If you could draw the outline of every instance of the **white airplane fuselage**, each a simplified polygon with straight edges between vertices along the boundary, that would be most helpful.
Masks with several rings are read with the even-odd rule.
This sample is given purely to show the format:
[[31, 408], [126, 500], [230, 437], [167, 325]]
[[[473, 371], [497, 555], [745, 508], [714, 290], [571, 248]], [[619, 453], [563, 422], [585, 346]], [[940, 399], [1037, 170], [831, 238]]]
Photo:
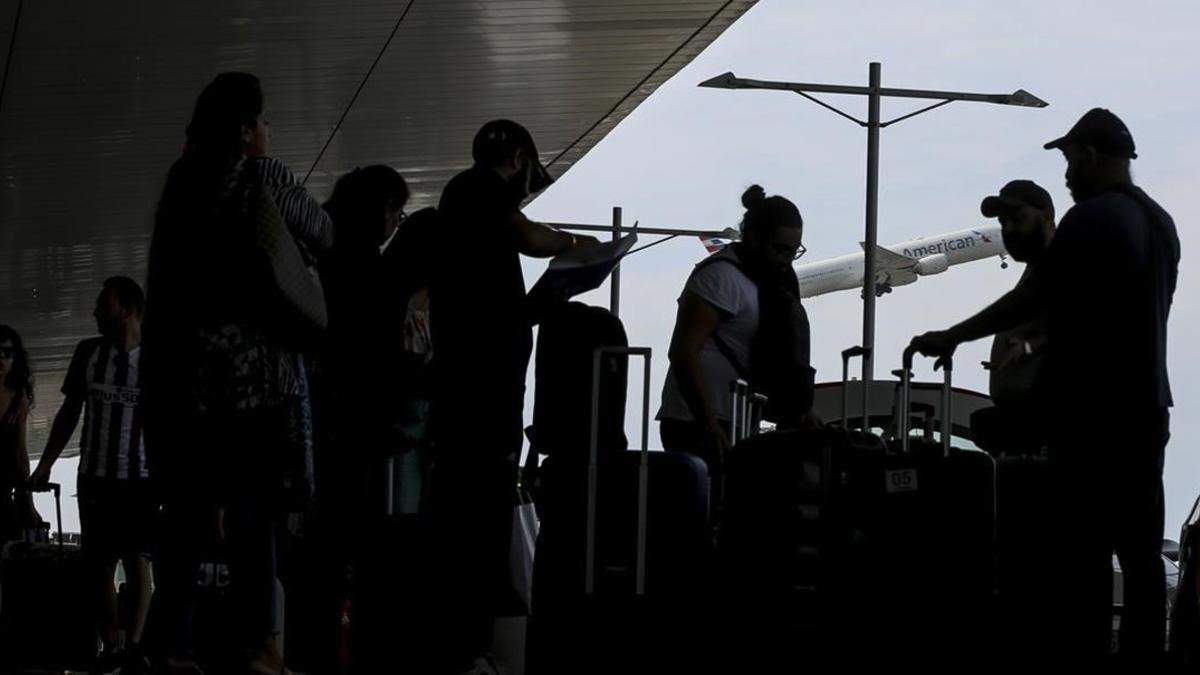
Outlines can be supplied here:
[[[989, 226], [922, 238], [890, 246], [881, 246], [876, 256], [877, 267], [876, 278], [877, 294], [888, 292], [893, 287], [915, 282], [918, 277], [942, 273], [951, 266], [997, 256], [1003, 260], [1006, 255], [999, 226]], [[801, 298], [807, 298], [842, 290], [861, 289], [863, 285], [864, 255], [862, 252], [796, 266], [795, 270], [799, 281]]]

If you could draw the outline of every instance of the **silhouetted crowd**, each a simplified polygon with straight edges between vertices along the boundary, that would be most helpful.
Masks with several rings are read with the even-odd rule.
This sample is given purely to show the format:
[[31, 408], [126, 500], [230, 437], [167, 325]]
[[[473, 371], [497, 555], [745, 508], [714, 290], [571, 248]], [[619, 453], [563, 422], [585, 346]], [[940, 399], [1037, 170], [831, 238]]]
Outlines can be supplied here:
[[[541, 354], [556, 333], [589, 346], [561, 389], [592, 384], [592, 347], [624, 347], [621, 323], [556, 298], [551, 309], [530, 307], [519, 256], [550, 258], [598, 241], [529, 221], [520, 205], [553, 182], [527, 129], [509, 120], [488, 121], [473, 138], [472, 166], [446, 184], [437, 207], [406, 213], [410, 189], [398, 171], [379, 164], [342, 175], [324, 205], [275, 157], [260, 82], [248, 73], [223, 73], [208, 85], [197, 100], [181, 157], [170, 167], [157, 211], [145, 286], [123, 275], [105, 281], [93, 311], [100, 336], [78, 344], [63, 382], [63, 401], [36, 469], [30, 470], [24, 425], [34, 399], [28, 354], [16, 330], [0, 325], [0, 541], [36, 540], [41, 521], [28, 488], [46, 490], [52, 467], [79, 429], [78, 499], [82, 530], [77, 606], [47, 608], [85, 617], [101, 643], [92, 673], [289, 672], [283, 658], [314, 672], [495, 673], [493, 624], [497, 615], [529, 613], [544, 638], [579, 618], [554, 603], [584, 589], [584, 520], [557, 530], [564, 514], [584, 513], [582, 497], [599, 479], [646, 491], [632, 465], [587, 463], [588, 413], [602, 454], [624, 449], [624, 375], [617, 414], [583, 390], [570, 452], [551, 425], [570, 416], [567, 394], [545, 404], [563, 408], [526, 430], [524, 403], [534, 324], [540, 321], [538, 383], [556, 376]], [[977, 525], [999, 533], [995, 559], [956, 562], [999, 584], [1003, 621], [1021, 623], [1023, 639], [1007, 646], [1013, 664], [1099, 664], [1110, 651], [1112, 555], [1118, 555], [1125, 585], [1119, 649], [1130, 664], [1158, 663], [1166, 642], [1162, 477], [1171, 396], [1166, 367], [1166, 328], [1181, 254], [1172, 218], [1130, 179], [1133, 138], [1115, 114], [1095, 108], [1059, 140], [1074, 204], [1057, 225], [1051, 195], [1029, 180], [1012, 181], [981, 203], [984, 217], [999, 218], [1008, 255], [1027, 266], [1015, 289], [966, 322], [913, 339], [915, 351], [948, 358], [961, 343], [995, 334], [990, 361], [993, 407], [974, 415], [972, 437], [997, 462], [993, 521]], [[809, 321], [792, 266], [803, 253], [803, 219], [795, 203], [754, 186], [743, 195], [742, 239], [698, 263], [681, 292], [658, 419], [665, 453], [649, 464], [648, 531], [639, 534], [651, 596], [663, 560], [672, 560], [665, 575], [697, 575], [691, 594], [722, 596], [721, 570], [775, 570], [765, 558], [729, 564], [720, 540], [753, 531], [745, 482], [756, 442], [839, 449], [874, 459], [871, 432], [826, 423], [814, 414]], [[689, 605], [684, 591], [662, 606], [595, 605], [606, 620], [578, 630], [613, 631], [613, 643], [545, 662], [539, 673], [590, 672], [605, 650], [621, 651], [622, 622], [673, 637], [669, 653], [698, 652], [722, 640], [733, 604]], [[532, 608], [512, 587], [513, 510], [530, 491], [543, 514], [543, 535], [575, 542], [537, 559]], [[747, 437], [730, 426], [739, 411], [738, 380], [759, 394], [774, 431]], [[654, 543], [684, 532], [688, 516], [663, 516], [693, 496], [702, 504], [695, 556]], [[823, 519], [850, 519], [850, 493], [819, 480]], [[586, 552], [597, 560], [600, 597], [617, 553], [593, 552], [590, 530]], [[726, 653], [708, 665], [737, 669], [750, 656]], [[762, 530], [753, 537], [789, 542], [800, 530]], [[1040, 489], [1021, 483], [1014, 462], [1033, 467]], [[1013, 492], [1027, 516], [1005, 521]], [[804, 659], [804, 642], [771, 633]], [[843, 546], [824, 523], [819, 546]], [[867, 461], [843, 469], [851, 487]], [[626, 672], [641, 672], [637, 655], [625, 652]], [[602, 518], [595, 539], [617, 541]], [[520, 465], [527, 433], [533, 442], [525, 470]], [[879, 440], [880, 477], [890, 450]], [[567, 568], [561, 587], [546, 569]], [[119, 596], [113, 581], [120, 561], [124, 582]]]

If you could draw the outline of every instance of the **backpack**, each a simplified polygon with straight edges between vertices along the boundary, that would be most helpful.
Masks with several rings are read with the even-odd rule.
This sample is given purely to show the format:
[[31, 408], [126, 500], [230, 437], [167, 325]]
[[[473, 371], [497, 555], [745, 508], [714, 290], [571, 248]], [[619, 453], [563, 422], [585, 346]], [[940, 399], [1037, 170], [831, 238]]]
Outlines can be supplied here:
[[[622, 321], [607, 310], [577, 302], [565, 302], [549, 308], [540, 320], [535, 361], [535, 390], [532, 426], [529, 431], [532, 450], [545, 455], [568, 453], [586, 454], [590, 449], [593, 381], [593, 355], [597, 348], [606, 346], [627, 347], [628, 341]], [[624, 430], [628, 368], [627, 356], [610, 354], [602, 359], [600, 376], [599, 425], [599, 449], [603, 452], [626, 450], [628, 445]]]

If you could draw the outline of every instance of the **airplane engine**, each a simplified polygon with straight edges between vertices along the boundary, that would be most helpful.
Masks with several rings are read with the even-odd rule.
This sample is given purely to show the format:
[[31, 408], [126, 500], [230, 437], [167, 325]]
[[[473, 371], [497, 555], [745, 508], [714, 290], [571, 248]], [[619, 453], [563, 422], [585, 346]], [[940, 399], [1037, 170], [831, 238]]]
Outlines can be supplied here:
[[949, 267], [949, 263], [945, 254], [938, 254], [922, 258], [918, 261], [915, 267], [916, 274], [924, 276], [939, 274], [946, 271]]

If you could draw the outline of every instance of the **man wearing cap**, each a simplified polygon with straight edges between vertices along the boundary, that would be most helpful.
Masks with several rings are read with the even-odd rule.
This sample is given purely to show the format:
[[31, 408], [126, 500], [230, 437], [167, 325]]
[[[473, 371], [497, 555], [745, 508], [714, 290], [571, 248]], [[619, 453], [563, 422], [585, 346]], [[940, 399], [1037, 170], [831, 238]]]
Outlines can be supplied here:
[[[1046, 190], [1030, 180], [1014, 180], [1005, 185], [998, 194], [985, 198], [980, 206], [984, 217], [999, 219], [1005, 248], [1014, 261], [1027, 264], [1018, 284], [1026, 283], [1048, 248], [1055, 231], [1055, 213], [1052, 199]], [[997, 333], [990, 354], [990, 394], [997, 406], [1011, 411], [1010, 417], [1031, 411], [1033, 386], [1044, 354], [1046, 322], [1043, 313], [1016, 328]]]
[[977, 315], [945, 331], [936, 331], [914, 338], [913, 345], [927, 355], [950, 355], [959, 344], [1016, 327], [1042, 311], [1047, 311], [1047, 351], [1037, 390], [1054, 417], [1048, 423], [1050, 462], [1064, 552], [1075, 575], [1059, 588], [1062, 660], [1074, 665], [1099, 663], [1108, 652], [1111, 627], [1111, 555], [1118, 554], [1123, 574], [1124, 598], [1120, 636], [1121, 659], [1140, 667], [1159, 659], [1164, 646], [1165, 579], [1160, 554], [1163, 528], [1162, 471], [1172, 401], [1166, 366], [1167, 321], [1176, 284], [1180, 247], [1173, 220], [1167, 212], [1132, 182], [1129, 166], [1136, 153], [1130, 130], [1112, 112], [1097, 108], [1086, 113], [1066, 135], [1044, 146], [1062, 151], [1067, 161], [1066, 182], [1076, 204], [1063, 218], [1044, 257], [1028, 280]]
[[[1047, 651], [1047, 640], [1054, 639], [1056, 621], [1052, 607], [1045, 607], [1056, 591], [1044, 571], [1048, 555], [1055, 548], [1056, 534], [1046, 523], [1045, 507], [1053, 501], [1046, 491], [1044, 466], [1039, 462], [1007, 461], [998, 465], [997, 488], [1001, 509], [996, 523], [998, 543], [997, 576], [1001, 626], [1022, 626], [1023, 644], [1011, 644], [1006, 651], [1013, 664]], [[1045, 447], [1044, 408], [1036, 394], [1035, 385], [1043, 364], [1046, 347], [1047, 316], [1044, 310], [1014, 329], [997, 333], [989, 355], [990, 392], [994, 405], [971, 414], [972, 439], [976, 445], [994, 455], [1035, 456]], [[980, 204], [983, 216], [999, 219], [1004, 246], [1013, 260], [1026, 266], [1017, 287], [1028, 282], [1043, 259], [1055, 232], [1055, 209], [1048, 191], [1030, 180], [1013, 180]]]
[[451, 180], [442, 193], [438, 209], [441, 218], [434, 251], [437, 262], [430, 288], [430, 313], [434, 353], [433, 435], [435, 450], [433, 501], [439, 569], [445, 581], [439, 601], [442, 618], [437, 672], [490, 672], [486, 656], [498, 597], [507, 583], [507, 564], [517, 461], [523, 445], [523, 409], [526, 372], [533, 343], [520, 255], [549, 258], [573, 247], [597, 243], [595, 238], [568, 234], [531, 221], [520, 212], [522, 202], [550, 185], [553, 179], [541, 163], [532, 137], [524, 127], [510, 120], [495, 120], [484, 125], [475, 137], [472, 150], [474, 165]]

